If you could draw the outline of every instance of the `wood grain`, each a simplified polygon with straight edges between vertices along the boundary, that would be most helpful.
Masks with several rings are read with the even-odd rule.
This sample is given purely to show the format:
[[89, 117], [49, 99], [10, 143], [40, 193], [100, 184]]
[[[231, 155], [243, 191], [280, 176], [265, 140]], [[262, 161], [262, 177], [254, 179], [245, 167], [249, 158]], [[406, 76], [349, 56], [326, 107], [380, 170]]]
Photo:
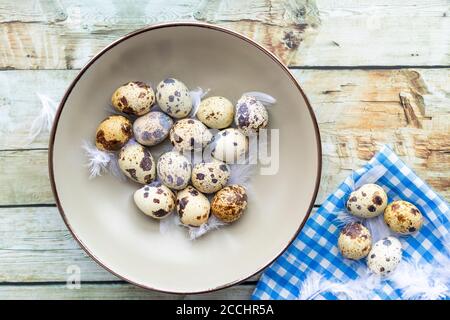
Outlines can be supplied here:
[[130, 2], [118, 1], [76, 1], [72, 0], [60, 1], [40, 0], [31, 5], [27, 2], [8, 0], [0, 2], [0, 69], [56, 69], [79, 68], [90, 58], [107, 44], [129, 32], [147, 25], [167, 21], [202, 21], [230, 28], [244, 34], [261, 43], [275, 53], [286, 63], [292, 66], [307, 66], [418, 65], [450, 65], [450, 40], [448, 34], [450, 30], [449, 5], [447, 0], [418, 1], [399, 0], [394, 2], [387, 0], [374, 1], [296, 0], [289, 1], [277, 0], [219, 0], [197, 1], [193, 0], [149, 1], [142, 0]]
[[10, 285], [0, 285], [0, 299], [7, 299], [29, 300], [36, 299], [40, 300], [44, 299], [48, 300], [57, 299], [74, 299], [113, 300], [117, 299], [124, 300], [134, 300], [138, 299], [149, 300], [194, 300], [198, 299], [219, 300], [249, 300], [254, 289], [254, 285], [240, 285], [215, 292], [197, 295], [173, 295], [156, 292], [143, 289], [124, 283], [114, 284], [86, 284], [82, 283], [80, 289], [68, 289], [64, 284], [42, 285], [22, 285], [18, 286]]
[[[313, 106], [320, 127], [323, 150], [323, 175], [317, 204], [321, 203], [327, 194], [333, 191], [336, 187], [350, 172], [372, 157], [382, 144], [390, 143], [395, 152], [424, 179], [447, 199], [450, 199], [450, 127], [450, 84], [448, 80], [448, 69], [396, 70], [294, 70]], [[36, 91], [47, 95], [56, 101], [60, 99], [66, 86], [75, 75], [75, 71], [55, 71], [14, 71], [0, 72], [0, 81], [5, 84], [0, 87], [0, 150], [9, 150], [0, 152], [0, 168], [4, 168], [0, 188], [0, 205], [12, 205], [54, 203], [48, 180], [46, 150], [10, 151], [23, 148], [23, 144], [34, 117], [39, 113], [40, 103], [36, 96]], [[29, 148], [47, 148], [48, 134], [44, 132]], [[16, 92], [19, 84], [23, 90]]]

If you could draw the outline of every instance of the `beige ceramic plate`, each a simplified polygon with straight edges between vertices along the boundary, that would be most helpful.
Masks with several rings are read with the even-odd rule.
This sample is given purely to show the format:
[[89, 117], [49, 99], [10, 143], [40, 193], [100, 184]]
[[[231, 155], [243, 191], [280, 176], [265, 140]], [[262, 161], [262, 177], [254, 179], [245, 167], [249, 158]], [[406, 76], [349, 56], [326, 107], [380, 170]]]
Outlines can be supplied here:
[[[231, 31], [206, 24], [174, 23], [149, 27], [130, 34], [108, 46], [85, 66], [69, 88], [61, 103], [50, 140], [50, 174], [54, 195], [63, 218], [76, 239], [87, 253], [106, 269], [127, 281], [146, 288], [175, 293], [195, 293], [216, 290], [239, 282], [262, 270], [284, 251], [300, 230], [314, 203], [320, 179], [321, 157], [319, 132], [312, 110], [300, 87], [286, 67], [270, 53], [247, 38]], [[235, 102], [244, 91], [264, 91], [277, 98], [278, 104], [270, 110], [270, 128], [280, 128], [280, 168], [278, 174], [271, 176], [256, 176], [253, 181], [254, 192], [249, 201], [249, 209], [239, 222], [192, 242], [188, 242], [181, 227], [172, 236], [160, 235], [157, 222], [139, 213], [132, 200], [132, 194], [139, 186], [130, 182], [122, 182], [109, 176], [89, 180], [85, 165], [86, 160], [80, 146], [84, 138], [93, 141], [97, 125], [106, 115], [110, 97], [115, 88], [130, 80], [148, 81], [155, 84], [167, 76], [178, 78], [192, 88], [196, 86], [213, 89], [211, 94], [224, 96]]]

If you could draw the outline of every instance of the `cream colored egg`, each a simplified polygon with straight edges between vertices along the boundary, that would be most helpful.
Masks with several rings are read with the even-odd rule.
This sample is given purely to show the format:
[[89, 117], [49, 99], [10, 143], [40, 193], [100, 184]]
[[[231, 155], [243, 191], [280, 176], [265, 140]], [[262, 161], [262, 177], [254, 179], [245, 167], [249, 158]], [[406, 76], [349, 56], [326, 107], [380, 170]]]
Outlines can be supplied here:
[[170, 188], [176, 190], [180, 190], [185, 188], [188, 184], [190, 180], [191, 176], [191, 165], [189, 161], [186, 157], [179, 153], [175, 151], [165, 152], [158, 160], [157, 167], [157, 172], [159, 180], [165, 185]]
[[368, 255], [367, 260], [367, 264], [370, 270], [376, 274], [384, 276], [392, 273], [396, 269], [402, 258], [402, 247], [400, 242], [397, 238], [393, 237], [387, 237], [376, 242], [371, 250]]
[[204, 124], [197, 120], [193, 119], [181, 119], [176, 122], [173, 126], [170, 131], [170, 140], [175, 149], [181, 152], [192, 151], [190, 150], [198, 151], [202, 150], [212, 139], [212, 134]]
[[202, 162], [195, 165], [192, 170], [192, 174], [191, 181], [194, 187], [201, 192], [207, 194], [216, 192], [223, 188], [227, 183], [230, 177], [231, 170], [229, 166], [223, 162], [218, 160], [214, 160], [209, 162]]
[[192, 109], [192, 102], [189, 90], [184, 83], [176, 79], [172, 78], [167, 78], [159, 83], [156, 89], [156, 97], [159, 107], [166, 113], [172, 117], [177, 119], [186, 117]]
[[136, 119], [133, 124], [133, 129], [134, 135], [137, 141], [141, 144], [147, 146], [153, 146], [158, 144], [164, 141], [168, 135], [171, 128], [173, 124], [173, 120], [166, 114], [162, 112], [156, 111], [152, 111], [147, 114]]
[[262, 129], [266, 128], [268, 124], [269, 118], [268, 112], [262, 103], [253, 97], [244, 95], [236, 104], [235, 119], [235, 124], [245, 135], [256, 134]]
[[215, 135], [214, 140], [214, 147], [212, 151], [212, 155], [215, 159], [223, 161], [227, 163], [235, 163], [245, 155], [248, 149], [248, 141], [246, 136], [242, 134], [239, 130], [233, 128], [229, 128], [221, 131]]
[[177, 193], [177, 211], [180, 218], [181, 223], [185, 225], [190, 226], [197, 227], [203, 224], [208, 220], [210, 212], [210, 204], [208, 198], [193, 187], [189, 186]]
[[96, 134], [96, 146], [99, 150], [106, 151], [115, 151], [119, 150], [122, 146], [126, 144], [133, 135], [131, 122], [126, 117], [119, 115], [112, 115], [107, 118], [101, 122], [97, 129]]
[[402, 234], [410, 234], [415, 232], [419, 230], [422, 226], [424, 222], [424, 219], [422, 214], [418, 208], [412, 204], [406, 201], [394, 201], [387, 206], [384, 212], [384, 217], [385, 223], [389, 226], [392, 231]]
[[219, 96], [215, 96], [204, 99], [200, 104], [196, 115], [199, 120], [203, 123], [210, 128], [223, 129], [229, 127], [233, 121], [234, 113], [234, 107], [232, 103], [227, 99], [223, 97]]
[[372, 244], [372, 238], [370, 233], [368, 229], [359, 222], [353, 222], [346, 225], [341, 231], [338, 240], [338, 246], [340, 251], [344, 257], [351, 259], [358, 260], [367, 256], [371, 248]]
[[370, 218], [375, 217], [383, 213], [387, 205], [388, 200], [387, 195], [383, 188], [375, 184], [365, 184], [355, 191], [351, 193], [347, 201], [347, 210], [352, 214], [358, 217], [365, 218]]
[[142, 82], [138, 81], [132, 81], [125, 84], [118, 88], [113, 94], [111, 100], [112, 104], [116, 110], [129, 114], [140, 116], [145, 114], [149, 112], [156, 99], [153, 89], [148, 85]]
[[134, 181], [143, 184], [147, 184], [151, 182], [155, 179], [156, 175], [156, 165], [150, 150], [146, 148], [138, 143], [132, 138], [120, 151], [118, 157], [118, 163], [121, 170], [125, 175]]
[[156, 219], [162, 219], [168, 216], [171, 212], [175, 210], [175, 203], [176, 199], [174, 194], [170, 189], [158, 182], [154, 182], [137, 190], [134, 194], [134, 200], [137, 207], [145, 214]]

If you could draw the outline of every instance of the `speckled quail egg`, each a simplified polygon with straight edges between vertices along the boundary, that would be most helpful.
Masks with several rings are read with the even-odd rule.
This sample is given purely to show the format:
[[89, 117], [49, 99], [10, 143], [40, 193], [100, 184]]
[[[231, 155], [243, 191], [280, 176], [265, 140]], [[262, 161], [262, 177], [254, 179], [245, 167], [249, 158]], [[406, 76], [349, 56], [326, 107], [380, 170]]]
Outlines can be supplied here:
[[351, 222], [344, 227], [341, 231], [338, 240], [338, 246], [340, 251], [344, 257], [351, 259], [358, 260], [366, 256], [369, 252], [371, 248], [372, 242], [372, 238], [370, 233], [368, 229], [359, 222]]
[[260, 131], [259, 130], [267, 127], [269, 119], [269, 116], [267, 111], [263, 104], [254, 97], [244, 95], [244, 96], [239, 99], [236, 105], [235, 115], [234, 119], [236, 125], [245, 135], [256, 134]]
[[178, 192], [177, 197], [176, 203], [177, 207], [177, 212], [180, 218], [181, 223], [185, 225], [190, 226], [197, 227], [203, 224], [208, 220], [210, 213], [210, 205], [209, 201], [206, 196], [191, 186], [187, 186], [186, 188]]
[[409, 234], [414, 232], [420, 229], [423, 225], [424, 219], [422, 214], [417, 207], [410, 203], [406, 201], [394, 201], [387, 206], [384, 212], [384, 218], [385, 222], [389, 227], [393, 231], [402, 234]]
[[197, 120], [193, 119], [181, 119], [176, 122], [173, 126], [170, 131], [170, 140], [175, 149], [181, 152], [190, 151], [192, 150], [197, 151], [201, 150], [210, 142], [212, 138], [212, 134], [204, 124]]
[[112, 104], [116, 110], [128, 114], [139, 115], [137, 116], [143, 115], [149, 112], [151, 108], [155, 101], [155, 95], [153, 89], [145, 83], [138, 81], [133, 81], [125, 84], [118, 88], [113, 94], [111, 100]]
[[133, 134], [132, 131], [132, 125], [130, 121], [126, 117], [119, 115], [112, 115], [107, 118], [101, 122], [97, 129], [96, 134], [96, 146], [99, 150], [106, 151], [115, 151], [119, 150], [122, 146], [126, 144]]
[[189, 161], [186, 157], [179, 153], [175, 151], [170, 151], [162, 154], [158, 160], [157, 167], [157, 171], [158, 177], [161, 182], [168, 187], [172, 189], [179, 190], [184, 189], [188, 184], [190, 180], [191, 174], [191, 165]]
[[133, 126], [134, 135], [137, 141], [143, 145], [148, 146], [153, 146], [158, 144], [162, 142], [168, 135], [171, 128], [173, 124], [173, 120], [169, 116], [162, 112], [156, 111], [152, 111], [147, 114], [136, 119]]
[[243, 156], [244, 156], [248, 149], [248, 141], [246, 136], [242, 134], [239, 130], [233, 128], [229, 128], [221, 131], [216, 134], [214, 138], [214, 147], [212, 151], [212, 155], [215, 159], [223, 161], [227, 163], [234, 163], [238, 160]]
[[134, 194], [134, 200], [137, 207], [145, 214], [156, 219], [161, 219], [167, 217], [175, 208], [175, 196], [171, 190], [165, 186], [158, 182], [154, 182], [151, 184], [143, 187], [137, 190]]
[[247, 194], [245, 188], [239, 185], [230, 185], [218, 191], [213, 198], [211, 205], [211, 210], [214, 215], [221, 220], [228, 223], [233, 222], [240, 218], [244, 212], [247, 206]]
[[118, 158], [118, 164], [122, 172], [128, 177], [136, 182], [143, 184], [147, 184], [151, 182], [155, 179], [156, 173], [156, 165], [152, 155], [148, 149], [138, 143], [133, 139], [132, 139], [120, 150]]
[[223, 188], [227, 183], [230, 176], [231, 170], [229, 166], [223, 162], [218, 160], [214, 160], [210, 162], [202, 162], [195, 165], [192, 170], [192, 174], [191, 181], [194, 187], [200, 191], [207, 194], [216, 192]]
[[159, 107], [166, 113], [171, 116], [178, 119], [186, 117], [190, 112], [192, 108], [192, 102], [189, 90], [184, 83], [176, 79], [171, 78], [167, 78], [159, 83], [156, 89], [156, 96]]
[[232, 103], [227, 99], [223, 97], [219, 96], [215, 96], [204, 99], [200, 104], [196, 115], [199, 120], [207, 126], [211, 128], [220, 129], [226, 128], [230, 126], [233, 120], [234, 112], [234, 107]]
[[370, 218], [375, 217], [383, 213], [385, 208], [386, 208], [388, 199], [386, 193], [383, 188], [375, 184], [365, 184], [355, 191], [351, 193], [348, 199], [347, 204], [347, 208], [350, 213], [358, 217], [365, 218]]
[[384, 276], [389, 274], [393, 272], [400, 262], [402, 258], [402, 247], [400, 242], [397, 238], [393, 237], [387, 237], [376, 242], [371, 250], [368, 255], [367, 260], [367, 264], [370, 270], [376, 274]]

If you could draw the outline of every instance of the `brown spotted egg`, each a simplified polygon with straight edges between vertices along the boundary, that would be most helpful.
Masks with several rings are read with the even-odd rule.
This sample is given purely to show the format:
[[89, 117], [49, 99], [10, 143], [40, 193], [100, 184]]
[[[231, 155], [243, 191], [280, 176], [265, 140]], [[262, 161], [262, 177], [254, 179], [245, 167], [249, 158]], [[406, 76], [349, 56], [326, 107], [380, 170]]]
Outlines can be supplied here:
[[205, 125], [199, 121], [194, 119], [181, 119], [176, 122], [173, 126], [170, 131], [170, 140], [172, 144], [178, 152], [193, 151], [200, 151], [211, 141], [212, 137], [211, 133]]
[[229, 166], [223, 162], [218, 160], [214, 160], [210, 162], [202, 162], [195, 165], [192, 170], [192, 175], [191, 180], [194, 187], [200, 191], [207, 194], [216, 192], [223, 188], [227, 183], [230, 177], [231, 170]]
[[147, 114], [136, 119], [133, 124], [133, 129], [134, 135], [137, 141], [141, 144], [147, 146], [153, 146], [158, 144], [164, 141], [169, 134], [170, 128], [171, 130], [173, 124], [173, 120], [169, 116], [162, 112], [156, 111], [152, 111]]
[[156, 173], [156, 166], [152, 155], [148, 149], [138, 143], [132, 138], [120, 151], [118, 157], [118, 164], [122, 172], [128, 177], [134, 181], [143, 184], [147, 184], [151, 182], [155, 179]]
[[383, 213], [387, 205], [388, 200], [387, 195], [383, 188], [375, 184], [365, 184], [355, 191], [351, 193], [347, 201], [347, 210], [352, 214], [358, 217], [365, 218], [370, 218], [375, 217]]
[[203, 123], [210, 128], [221, 129], [229, 127], [233, 121], [234, 111], [234, 107], [232, 103], [227, 99], [223, 97], [219, 96], [214, 96], [203, 100], [200, 104], [196, 115], [199, 120]]
[[402, 234], [410, 234], [420, 229], [423, 225], [424, 219], [422, 214], [417, 207], [410, 203], [406, 201], [394, 201], [385, 208], [384, 214], [384, 218], [385, 222], [389, 227], [393, 231]]
[[241, 217], [245, 210], [247, 206], [247, 194], [245, 188], [239, 185], [230, 185], [218, 191], [213, 198], [211, 205], [211, 210], [214, 215], [219, 219], [223, 221], [228, 223], [233, 222], [237, 220]]
[[134, 201], [137, 207], [146, 215], [156, 219], [162, 219], [168, 216], [175, 208], [175, 196], [171, 190], [165, 186], [158, 182], [154, 182], [151, 184], [143, 187], [137, 190], [134, 194]]
[[212, 155], [215, 159], [223, 161], [227, 163], [234, 163], [236, 162], [245, 155], [248, 149], [248, 141], [246, 136], [242, 134], [239, 130], [233, 128], [229, 128], [221, 131], [216, 134], [213, 140], [214, 142], [214, 146], [212, 151]]
[[97, 129], [96, 134], [96, 146], [99, 150], [106, 151], [115, 151], [119, 150], [122, 146], [126, 144], [133, 134], [132, 131], [132, 125], [130, 121], [126, 117], [119, 115], [112, 115], [107, 118], [101, 122]]
[[368, 255], [371, 248], [372, 242], [372, 238], [370, 233], [368, 229], [359, 222], [353, 222], [346, 225], [341, 231], [338, 240], [338, 246], [340, 251], [345, 258], [351, 259], [358, 260]]
[[125, 113], [139, 116], [148, 113], [155, 101], [155, 95], [153, 89], [148, 85], [142, 82], [138, 81], [132, 81], [125, 84], [118, 88], [113, 94], [111, 100], [112, 104], [116, 110]]
[[393, 237], [387, 237], [376, 242], [367, 257], [367, 264], [370, 270], [374, 273], [383, 276], [391, 274], [397, 267], [400, 262], [402, 258], [402, 246], [400, 242], [397, 238]]
[[180, 218], [181, 223], [188, 226], [197, 227], [203, 224], [208, 220], [210, 213], [210, 204], [208, 198], [192, 186], [188, 186], [183, 190], [179, 191], [177, 195], [176, 206], [177, 204], [177, 212]]
[[157, 167], [157, 172], [159, 180], [165, 185], [170, 188], [176, 190], [180, 190], [185, 188], [188, 184], [190, 180], [191, 176], [191, 165], [189, 161], [186, 157], [179, 153], [175, 151], [170, 151], [162, 154], [158, 160]]
[[177, 119], [186, 117], [192, 109], [192, 102], [189, 90], [188, 89], [185, 84], [178, 80], [173, 78], [167, 78], [159, 83], [156, 89], [156, 96], [159, 107], [166, 113], [172, 117], [177, 118]]
[[244, 96], [239, 99], [236, 105], [235, 116], [235, 124], [245, 135], [256, 134], [262, 129], [266, 128], [268, 124], [269, 118], [268, 112], [262, 103], [252, 96]]

